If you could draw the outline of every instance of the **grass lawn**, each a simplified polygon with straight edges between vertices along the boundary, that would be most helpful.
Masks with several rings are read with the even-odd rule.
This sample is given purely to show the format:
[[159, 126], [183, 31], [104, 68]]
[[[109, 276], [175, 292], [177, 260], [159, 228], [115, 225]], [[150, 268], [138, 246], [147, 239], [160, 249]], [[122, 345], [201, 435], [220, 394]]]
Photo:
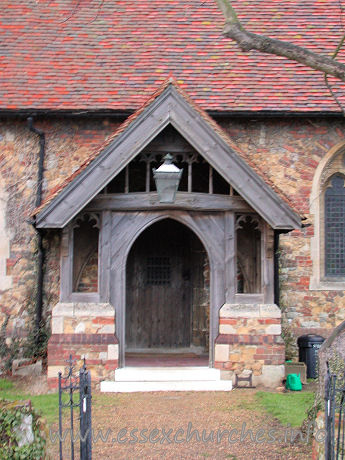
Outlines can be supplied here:
[[34, 395], [26, 394], [22, 392], [15, 388], [14, 384], [10, 381], [2, 378], [0, 378], [0, 398], [10, 400], [23, 400], [30, 399], [34, 408], [46, 419], [48, 424], [58, 421], [58, 393], [50, 394]]
[[[255, 396], [261, 407], [279, 420], [284, 425], [290, 424], [293, 428], [301, 425], [306, 416], [306, 411], [312, 406], [314, 399], [314, 392], [272, 393], [262, 391], [258, 391]], [[0, 378], [0, 398], [11, 400], [11, 401], [18, 400], [30, 399], [34, 408], [47, 420], [48, 426], [58, 420], [58, 411], [59, 399], [57, 393], [36, 395], [32, 395], [20, 390], [9, 380]], [[94, 396], [94, 404], [98, 404], [102, 405], [108, 403], [108, 395], [98, 394]], [[114, 397], [112, 403], [116, 405]], [[255, 411], [255, 407], [251, 406], [251, 409]]]
[[275, 417], [284, 425], [290, 424], [292, 427], [296, 427], [300, 426], [307, 415], [306, 412], [312, 405], [314, 400], [314, 392], [273, 393], [265, 392], [257, 392], [255, 396], [264, 409]]
[[[274, 393], [260, 391], [256, 393], [255, 398], [259, 403], [262, 408], [274, 416], [284, 425], [290, 424], [293, 428], [301, 425], [306, 416], [306, 412], [312, 405], [314, 398], [314, 392]], [[47, 420], [48, 425], [58, 421], [58, 393], [48, 394], [32, 395], [20, 390], [9, 380], [0, 378], [0, 398], [11, 400], [21, 400], [30, 399], [34, 408]], [[118, 402], [114, 395], [100, 394], [94, 394], [93, 399], [94, 405], [105, 406], [112, 403], [116, 407]], [[255, 399], [251, 404], [250, 408], [255, 411]]]

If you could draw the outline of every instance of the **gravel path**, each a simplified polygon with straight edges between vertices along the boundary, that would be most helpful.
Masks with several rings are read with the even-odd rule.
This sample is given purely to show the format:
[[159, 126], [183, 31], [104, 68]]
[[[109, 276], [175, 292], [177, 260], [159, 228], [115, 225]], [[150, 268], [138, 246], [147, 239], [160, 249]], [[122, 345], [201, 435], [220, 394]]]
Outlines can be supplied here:
[[[93, 429], [96, 434], [101, 430], [104, 440], [99, 439], [93, 446], [93, 460], [114, 459], [206, 459], [278, 459], [311, 459], [311, 444], [289, 442], [292, 430], [285, 428], [259, 406], [255, 398], [255, 390], [235, 390], [229, 393], [221, 392], [183, 392], [155, 393], [109, 394], [94, 393], [92, 411]], [[53, 447], [53, 457], [58, 458], [57, 443]]]

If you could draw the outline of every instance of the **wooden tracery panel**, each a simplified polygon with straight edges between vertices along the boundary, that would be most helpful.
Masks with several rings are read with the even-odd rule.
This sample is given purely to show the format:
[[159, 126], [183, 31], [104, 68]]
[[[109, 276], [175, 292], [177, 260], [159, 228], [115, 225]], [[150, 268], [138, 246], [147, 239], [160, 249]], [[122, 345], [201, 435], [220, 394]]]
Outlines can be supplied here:
[[94, 213], [85, 213], [76, 218], [74, 225], [73, 234], [73, 292], [86, 292], [84, 293], [98, 292], [98, 262], [99, 230], [99, 216]]
[[238, 216], [236, 223], [236, 232], [237, 248], [236, 252], [237, 258], [237, 293], [253, 294], [262, 292], [261, 273], [261, 250], [262, 252], [261, 235], [258, 219], [253, 216], [248, 215]]

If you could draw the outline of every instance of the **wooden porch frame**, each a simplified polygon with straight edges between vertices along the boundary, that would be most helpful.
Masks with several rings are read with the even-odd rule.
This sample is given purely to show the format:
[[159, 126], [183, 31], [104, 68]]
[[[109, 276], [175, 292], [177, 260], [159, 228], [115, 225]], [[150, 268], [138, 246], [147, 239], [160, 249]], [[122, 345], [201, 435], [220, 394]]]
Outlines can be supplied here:
[[[231, 244], [225, 245], [224, 218], [223, 213], [212, 213], [201, 216], [197, 213], [185, 211], [166, 211], [159, 212], [115, 212], [112, 216], [111, 272], [110, 303], [114, 305], [116, 318], [116, 334], [119, 340], [119, 363], [120, 367], [124, 366], [125, 360], [125, 326], [126, 304], [126, 267], [129, 251], [139, 235], [154, 223], [167, 218], [171, 218], [185, 225], [195, 233], [205, 247], [209, 259], [210, 267], [210, 347], [209, 354], [211, 367], [214, 361], [214, 342], [218, 334], [218, 324], [219, 310], [226, 301], [226, 291], [225, 286], [229, 284], [226, 280], [229, 275], [229, 264], [234, 260], [233, 255], [234, 249]], [[229, 236], [229, 241], [234, 241], [233, 235]], [[115, 237], [121, 234], [121, 238]], [[227, 259], [230, 263], [226, 264]]]
[[[195, 233], [204, 246], [207, 253], [210, 265], [210, 346], [209, 350], [210, 366], [214, 365], [214, 343], [219, 331], [219, 309], [226, 303], [244, 303], [248, 304], [263, 303], [273, 303], [273, 243], [270, 237], [272, 230], [265, 222], [261, 222], [262, 288], [261, 293], [247, 294], [236, 294], [236, 238], [235, 221], [239, 209], [213, 211], [205, 210], [201, 212], [187, 209], [159, 209], [131, 211], [102, 209], [99, 251], [99, 293], [72, 293], [73, 241], [73, 224], [66, 227], [63, 232], [61, 259], [61, 302], [108, 302], [114, 306], [116, 323], [116, 334], [119, 340], [119, 364], [123, 367], [125, 360], [126, 283], [126, 268], [128, 255], [133, 244], [142, 232], [158, 221], [170, 218], [182, 223]], [[224, 197], [232, 202], [232, 197]]]

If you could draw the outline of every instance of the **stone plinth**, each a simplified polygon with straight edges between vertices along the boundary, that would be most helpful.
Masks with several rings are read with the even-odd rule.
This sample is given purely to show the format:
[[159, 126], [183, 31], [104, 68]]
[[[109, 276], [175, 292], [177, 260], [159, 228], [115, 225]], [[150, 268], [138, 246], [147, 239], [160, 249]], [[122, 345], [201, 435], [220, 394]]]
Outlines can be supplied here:
[[65, 373], [66, 361], [70, 354], [77, 360], [76, 369], [80, 368], [84, 357], [86, 360], [87, 369], [91, 371], [92, 382], [97, 383], [106, 379], [114, 379], [114, 372], [118, 365], [118, 341], [115, 335], [115, 314], [114, 309], [109, 303], [58, 303], [52, 311], [52, 333], [48, 345], [48, 383], [51, 388], [57, 387], [58, 377], [58, 371]]
[[284, 376], [285, 347], [281, 337], [281, 311], [276, 305], [252, 304], [224, 304], [220, 310], [219, 327], [219, 333], [215, 345], [215, 367], [224, 371], [224, 375], [231, 378], [245, 371], [252, 371], [254, 385], [261, 384], [268, 387], [275, 387], [279, 385]]

